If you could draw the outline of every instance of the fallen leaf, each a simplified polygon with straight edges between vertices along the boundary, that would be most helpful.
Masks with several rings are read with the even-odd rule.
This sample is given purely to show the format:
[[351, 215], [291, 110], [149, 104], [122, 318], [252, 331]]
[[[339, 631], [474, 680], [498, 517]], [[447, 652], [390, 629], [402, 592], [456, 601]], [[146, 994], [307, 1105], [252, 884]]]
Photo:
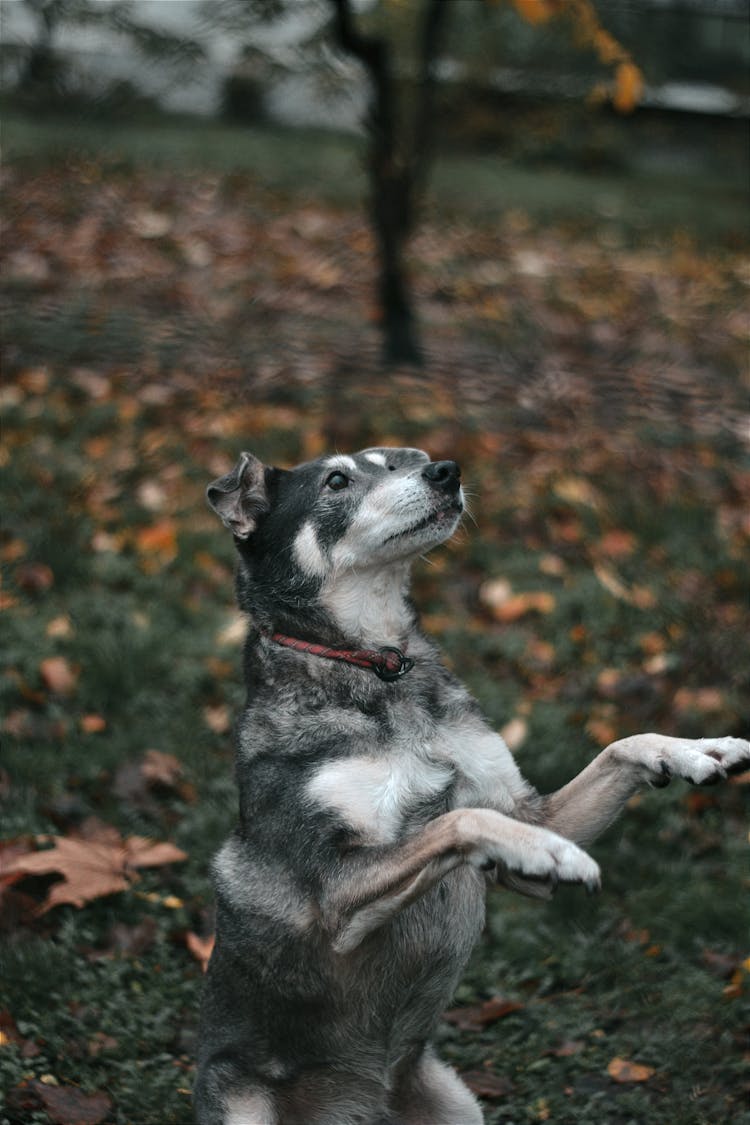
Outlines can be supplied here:
[[47, 689], [54, 694], [65, 696], [72, 694], [76, 689], [79, 670], [71, 665], [64, 657], [49, 657], [42, 660], [39, 666], [40, 675]]
[[611, 558], [620, 558], [632, 555], [636, 546], [636, 538], [632, 532], [620, 529], [611, 529], [601, 538], [596, 546], [597, 552]]
[[52, 1086], [38, 1082], [35, 1086], [43, 1107], [51, 1121], [57, 1125], [98, 1125], [108, 1116], [113, 1104], [109, 1095], [103, 1092], [87, 1094], [76, 1087], [68, 1086]]
[[141, 773], [148, 784], [173, 789], [177, 787], [183, 771], [182, 763], [173, 755], [154, 749], [150, 749], [146, 751], [140, 767]]
[[559, 479], [554, 483], [553, 490], [557, 496], [569, 503], [578, 504], [596, 509], [601, 505], [601, 496], [586, 478], [572, 476], [568, 476]]
[[107, 725], [106, 721], [103, 716], [92, 713], [81, 716], [80, 723], [81, 730], [85, 733], [99, 733], [105, 730]]
[[104, 1051], [113, 1050], [120, 1046], [117, 1039], [101, 1031], [96, 1031], [88, 1042], [88, 1054], [92, 1057], [96, 1057]]
[[532, 612], [547, 614], [554, 611], [556, 603], [555, 597], [550, 593], [542, 591], [533, 591], [514, 595], [502, 603], [490, 607], [493, 617], [497, 620], [504, 623], [511, 623]]
[[495, 578], [486, 580], [482, 583], [479, 589], [479, 599], [486, 606], [492, 610], [494, 610], [508, 602], [513, 595], [512, 587], [509, 581], [503, 578]]
[[585, 1047], [585, 1042], [582, 1040], [565, 1040], [556, 1047], [548, 1050], [543, 1053], [562, 1058], [574, 1056], [582, 1051]]
[[494, 997], [481, 1004], [462, 1008], [451, 1009], [444, 1012], [442, 1018], [463, 1030], [479, 1030], [514, 1012], [521, 1010], [524, 1005], [518, 1001], [506, 1000], [501, 997]]
[[494, 1100], [506, 1097], [514, 1091], [514, 1085], [511, 1080], [506, 1077], [479, 1070], [461, 1073], [461, 1079], [476, 1095], [488, 1100]]
[[655, 1072], [655, 1068], [618, 1057], [614, 1057], [607, 1066], [607, 1072], [613, 1080], [621, 1084], [647, 1081]]
[[72, 635], [73, 631], [73, 626], [70, 618], [66, 615], [60, 615], [50, 620], [47, 625], [45, 631], [46, 635], [51, 638], [64, 639]]
[[129, 926], [123, 923], [115, 923], [111, 928], [108, 935], [108, 949], [133, 956], [138, 956], [147, 950], [156, 939], [157, 927], [156, 921], [151, 916], [145, 916], [137, 925]]
[[204, 939], [200, 937], [192, 931], [185, 934], [185, 943], [190, 953], [201, 965], [202, 971], [206, 971], [215, 943], [215, 935], [210, 935]]
[[53, 847], [19, 856], [4, 867], [3, 879], [14, 881], [28, 875], [60, 874], [63, 880], [52, 884], [39, 908], [40, 915], [60, 904], [69, 904], [80, 907], [91, 900], [127, 889], [137, 879], [136, 868], [161, 865], [186, 859], [186, 854], [170, 843], [154, 843], [146, 838], [135, 836], [123, 840], [117, 833], [116, 840], [101, 842], [94, 839], [57, 836], [42, 838], [53, 843]]
[[516, 716], [503, 726], [500, 731], [501, 736], [511, 751], [517, 750], [524, 742], [528, 734], [528, 722], [522, 717]]
[[16, 582], [19, 587], [28, 593], [42, 593], [50, 589], [54, 583], [54, 575], [52, 569], [46, 564], [38, 562], [29, 562], [19, 567], [16, 576]]
[[238, 613], [234, 613], [227, 623], [216, 635], [216, 643], [222, 646], [232, 646], [242, 644], [246, 638], [248, 626], [246, 617]]
[[173, 560], [177, 554], [177, 528], [173, 520], [165, 519], [153, 524], [139, 529], [135, 535], [136, 546], [141, 553], [147, 556], [154, 556], [161, 562], [165, 563]]
[[705, 687], [694, 690], [686, 688], [681, 688], [675, 693], [673, 703], [676, 709], [681, 712], [698, 711], [703, 713], [722, 710], [724, 703], [724, 697], [722, 691], [718, 688]]
[[723, 988], [722, 993], [725, 999], [737, 999], [744, 993], [744, 979], [745, 975], [742, 968], [738, 968], [732, 975], [730, 983]]
[[213, 706], [206, 706], [203, 711], [203, 715], [205, 723], [214, 733], [223, 734], [229, 730], [231, 725], [231, 720], [229, 708], [223, 704]]

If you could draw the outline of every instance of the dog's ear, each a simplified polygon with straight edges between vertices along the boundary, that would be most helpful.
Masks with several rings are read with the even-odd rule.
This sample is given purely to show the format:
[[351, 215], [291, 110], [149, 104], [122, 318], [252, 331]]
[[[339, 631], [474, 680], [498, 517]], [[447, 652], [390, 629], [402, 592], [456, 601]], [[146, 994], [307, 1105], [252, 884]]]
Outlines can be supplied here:
[[270, 505], [265, 480], [265, 469], [262, 463], [250, 453], [243, 452], [232, 470], [209, 485], [206, 492], [207, 501], [225, 525], [239, 539], [246, 540], [255, 529], [259, 518], [270, 509]]

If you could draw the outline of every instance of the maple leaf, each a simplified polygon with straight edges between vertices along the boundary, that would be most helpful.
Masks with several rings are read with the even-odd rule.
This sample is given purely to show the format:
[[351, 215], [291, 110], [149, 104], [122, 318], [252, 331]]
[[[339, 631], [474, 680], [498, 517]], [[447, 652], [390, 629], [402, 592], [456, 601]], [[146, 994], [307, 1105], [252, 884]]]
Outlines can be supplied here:
[[12, 859], [0, 868], [0, 878], [4, 882], [14, 882], [28, 875], [61, 874], [63, 880], [53, 884], [37, 910], [41, 915], [57, 905], [69, 904], [79, 907], [94, 899], [127, 889], [137, 878], [136, 868], [161, 865], [186, 859], [186, 854], [170, 843], [154, 843], [146, 838], [135, 836], [123, 839], [113, 831], [103, 840], [68, 837], [44, 837], [45, 841], [53, 841], [53, 847], [33, 852]]

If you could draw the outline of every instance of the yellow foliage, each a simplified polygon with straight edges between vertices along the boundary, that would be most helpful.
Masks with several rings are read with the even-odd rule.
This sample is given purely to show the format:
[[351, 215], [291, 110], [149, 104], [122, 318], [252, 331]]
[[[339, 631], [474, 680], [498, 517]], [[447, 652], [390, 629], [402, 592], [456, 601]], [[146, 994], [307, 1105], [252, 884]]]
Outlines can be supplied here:
[[643, 80], [641, 70], [632, 62], [628, 61], [620, 64], [617, 68], [615, 75], [615, 88], [613, 98], [613, 105], [617, 111], [624, 114], [631, 113], [639, 102], [643, 91]]
[[546, 0], [513, 0], [513, 4], [521, 17], [527, 22], [531, 24], [540, 24], [548, 21], [554, 13], [554, 7]]

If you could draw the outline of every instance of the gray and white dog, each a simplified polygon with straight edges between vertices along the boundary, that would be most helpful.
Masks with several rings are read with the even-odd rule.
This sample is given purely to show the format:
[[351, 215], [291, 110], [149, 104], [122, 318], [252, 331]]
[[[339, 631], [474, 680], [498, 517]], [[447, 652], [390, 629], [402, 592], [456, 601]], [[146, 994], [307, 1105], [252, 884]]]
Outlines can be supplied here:
[[464, 508], [458, 465], [409, 448], [372, 448], [351, 456], [325, 456], [288, 471], [265, 466], [245, 452], [232, 471], [208, 487], [208, 501], [234, 536], [239, 555], [237, 598], [252, 622], [244, 653], [248, 700], [238, 727], [239, 826], [216, 857], [217, 937], [206, 980], [195, 1101], [198, 1125], [481, 1125], [482, 1113], [470, 1090], [436, 1056], [429, 1042], [483, 925], [486, 884], [496, 882], [527, 893], [550, 894], [558, 882], [599, 886], [599, 867], [579, 845], [594, 840], [643, 784], [665, 785], [673, 775], [705, 785], [750, 762], [750, 743], [734, 738], [687, 740], [650, 734], [623, 738], [604, 749], [575, 779], [550, 796], [539, 796], [524, 779], [501, 737], [490, 729], [469, 693], [442, 664], [435, 646], [420, 632], [407, 593], [411, 561], [452, 536]]

